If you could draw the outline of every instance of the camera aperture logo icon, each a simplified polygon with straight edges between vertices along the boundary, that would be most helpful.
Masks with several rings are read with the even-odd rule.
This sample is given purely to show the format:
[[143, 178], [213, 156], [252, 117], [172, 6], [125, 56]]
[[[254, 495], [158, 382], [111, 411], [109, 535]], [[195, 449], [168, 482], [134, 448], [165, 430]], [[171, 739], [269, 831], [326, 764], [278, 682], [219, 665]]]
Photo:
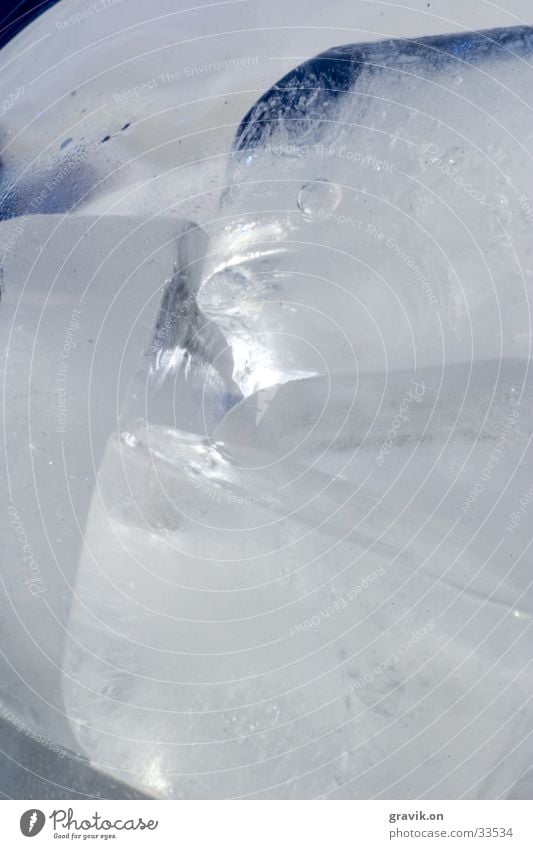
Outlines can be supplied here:
[[27, 837], [33, 837], [40, 833], [45, 824], [46, 818], [44, 813], [38, 809], [30, 809], [23, 813], [20, 819], [20, 829], [23, 835]]

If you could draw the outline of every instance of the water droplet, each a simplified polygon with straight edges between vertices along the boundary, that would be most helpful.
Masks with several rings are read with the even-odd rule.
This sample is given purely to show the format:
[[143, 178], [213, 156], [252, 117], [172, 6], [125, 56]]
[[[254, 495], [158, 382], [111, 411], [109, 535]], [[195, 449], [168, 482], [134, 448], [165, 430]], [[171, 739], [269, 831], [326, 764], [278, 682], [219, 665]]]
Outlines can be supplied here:
[[317, 220], [326, 213], [335, 210], [338, 206], [342, 198], [342, 189], [336, 184], [332, 183], [327, 180], [322, 178], [318, 178], [303, 185], [299, 193], [298, 200], [298, 207], [306, 220], [311, 221]]

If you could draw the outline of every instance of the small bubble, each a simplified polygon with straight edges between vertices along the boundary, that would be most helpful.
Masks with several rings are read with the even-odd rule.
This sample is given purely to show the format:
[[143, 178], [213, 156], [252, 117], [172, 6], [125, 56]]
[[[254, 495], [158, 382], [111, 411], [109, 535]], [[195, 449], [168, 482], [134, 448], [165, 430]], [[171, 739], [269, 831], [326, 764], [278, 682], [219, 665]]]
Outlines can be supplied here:
[[462, 147], [458, 146], [449, 149], [446, 154], [444, 158], [447, 163], [451, 165], [455, 165], [459, 162], [463, 155], [464, 151]]
[[497, 193], [489, 198], [489, 202], [494, 205], [496, 209], [503, 210], [508, 204], [508, 199], [506, 195], [502, 193]]
[[463, 83], [463, 78], [461, 75], [457, 74], [453, 76], [452, 81], [454, 85], [459, 86]]
[[298, 196], [298, 207], [306, 220], [310, 221], [317, 220], [320, 216], [322, 212], [329, 212], [335, 210], [338, 206], [342, 198], [342, 190], [338, 185], [330, 182], [323, 178], [319, 178], [303, 185]]

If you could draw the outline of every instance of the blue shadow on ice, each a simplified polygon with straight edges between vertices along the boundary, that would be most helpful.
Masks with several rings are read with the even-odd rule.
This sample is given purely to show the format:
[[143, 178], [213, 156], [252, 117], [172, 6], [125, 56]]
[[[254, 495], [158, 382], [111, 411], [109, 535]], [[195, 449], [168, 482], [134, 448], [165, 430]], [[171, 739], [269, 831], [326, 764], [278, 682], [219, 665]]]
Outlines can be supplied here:
[[533, 55], [533, 26], [515, 27], [448, 35], [345, 45], [333, 48], [298, 66], [287, 74], [259, 98], [240, 123], [234, 142], [234, 151], [252, 150], [266, 140], [276, 126], [283, 123], [285, 132], [290, 136], [297, 137], [310, 128], [318, 129], [321, 121], [327, 121], [332, 114], [337, 100], [355, 87], [362, 71], [373, 67], [377, 69], [401, 69], [404, 65], [438, 68], [455, 61], [478, 65], [486, 59], [507, 58], [511, 55], [524, 59]]

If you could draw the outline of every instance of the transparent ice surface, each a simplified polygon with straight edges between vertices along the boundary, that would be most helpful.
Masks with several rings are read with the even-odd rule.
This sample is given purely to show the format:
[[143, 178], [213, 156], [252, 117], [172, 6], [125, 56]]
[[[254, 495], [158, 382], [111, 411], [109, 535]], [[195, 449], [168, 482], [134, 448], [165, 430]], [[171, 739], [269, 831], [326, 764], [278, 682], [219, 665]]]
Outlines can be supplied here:
[[81, 547], [80, 543], [95, 483], [95, 477], [109, 434], [117, 429], [117, 411], [139, 366], [138, 358], [152, 332], [165, 284], [191, 226], [185, 222], [116, 216], [84, 216], [34, 215], [24, 222], [22, 238], [20, 218], [0, 223], [0, 244], [16, 246], [3, 257], [0, 332], [3, 345], [1, 373], [4, 402], [2, 413], [2, 487], [0, 493], [0, 537], [2, 541], [1, 603], [0, 607], [1, 647], [0, 688], [1, 720], [15, 716], [20, 724], [54, 744], [74, 751], [78, 746], [70, 731], [62, 703], [61, 664], [67, 620]]
[[531, 244], [532, 240], [530, 29], [422, 41], [343, 47], [296, 70], [261, 99], [240, 125], [217, 218], [200, 221], [209, 241], [202, 269], [179, 265], [167, 286], [154, 332], [103, 460], [89, 518], [68, 629], [69, 642], [63, 666], [65, 702], [75, 735], [94, 762], [153, 795], [173, 797], [491, 798], [505, 794], [530, 763], [531, 626], [529, 487], [531, 420], [530, 338]]

